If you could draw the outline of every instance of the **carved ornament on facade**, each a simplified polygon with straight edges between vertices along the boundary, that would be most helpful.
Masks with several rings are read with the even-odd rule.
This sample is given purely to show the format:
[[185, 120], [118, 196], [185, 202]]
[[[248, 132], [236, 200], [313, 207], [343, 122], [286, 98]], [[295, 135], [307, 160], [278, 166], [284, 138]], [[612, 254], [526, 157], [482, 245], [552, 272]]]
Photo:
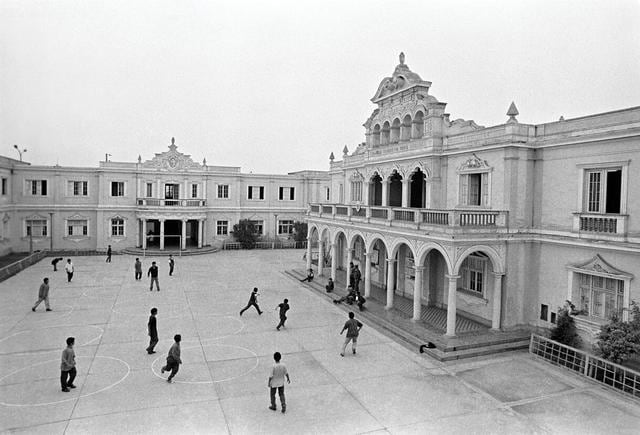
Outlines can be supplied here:
[[475, 153], [472, 153], [472, 157], [463, 162], [458, 169], [458, 171], [464, 171], [484, 169], [491, 169], [487, 161], [479, 158]]
[[143, 168], [149, 168], [160, 169], [170, 171], [177, 171], [191, 169], [202, 169], [203, 166], [192, 160], [191, 156], [177, 151], [177, 147], [175, 144], [175, 138], [172, 138], [171, 143], [169, 146], [169, 151], [161, 153], [156, 153], [153, 159], [145, 161], [142, 165]]
[[350, 178], [353, 181], [360, 181], [364, 180], [365, 177], [364, 176], [358, 169], [355, 169]]
[[575, 271], [593, 272], [618, 278], [625, 278], [629, 279], [633, 278], [633, 275], [616, 268], [607, 262], [598, 254], [587, 262], [569, 265], [568, 268]]

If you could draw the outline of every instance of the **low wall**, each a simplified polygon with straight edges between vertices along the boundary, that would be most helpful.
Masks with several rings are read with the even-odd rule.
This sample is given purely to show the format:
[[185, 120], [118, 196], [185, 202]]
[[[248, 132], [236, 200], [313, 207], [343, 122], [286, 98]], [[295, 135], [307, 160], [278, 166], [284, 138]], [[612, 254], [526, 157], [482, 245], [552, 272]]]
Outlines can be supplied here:
[[36, 252], [29, 256], [11, 264], [0, 269], [0, 282], [1, 282], [18, 273], [24, 269], [38, 262], [49, 255], [49, 253], [44, 251]]

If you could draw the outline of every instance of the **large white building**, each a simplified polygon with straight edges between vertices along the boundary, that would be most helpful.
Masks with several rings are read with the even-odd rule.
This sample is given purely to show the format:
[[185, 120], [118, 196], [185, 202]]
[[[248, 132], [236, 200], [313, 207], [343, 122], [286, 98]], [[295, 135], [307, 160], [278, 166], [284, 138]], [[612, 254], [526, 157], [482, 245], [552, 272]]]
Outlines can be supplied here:
[[430, 310], [443, 312], [441, 328], [453, 337], [471, 324], [499, 330], [521, 327], [552, 327], [559, 309], [568, 299], [584, 312], [576, 317], [579, 328], [586, 334], [592, 334], [615, 313], [627, 318], [631, 301], [640, 299], [640, 107], [535, 125], [519, 123], [517, 108], [512, 102], [504, 124], [484, 128], [469, 120], [451, 119], [445, 110], [446, 105], [430, 94], [431, 84], [409, 69], [402, 54], [393, 75], [382, 80], [371, 101], [377, 106], [364, 125], [366, 141], [351, 152], [345, 148], [341, 160], [330, 159], [330, 202], [311, 203], [308, 219], [310, 240], [319, 242], [321, 260], [328, 259], [325, 274], [335, 277], [337, 270], [346, 269], [351, 261], [361, 266], [367, 296], [380, 298], [389, 308], [401, 302], [411, 301], [413, 319], [419, 320]]
[[321, 200], [318, 194], [329, 185], [326, 172], [302, 171], [283, 175], [242, 173], [239, 167], [217, 166], [196, 162], [188, 155], [180, 153], [173, 139], [167, 150], [144, 162], [140, 156], [132, 162], [101, 161], [98, 167], [37, 166], [0, 156], [1, 195], [0, 200], [0, 254], [33, 250], [60, 250], [101, 251], [111, 244], [114, 251], [132, 248], [165, 250], [194, 249], [210, 246], [217, 247], [232, 239], [231, 232], [235, 223], [242, 219], [252, 220], [260, 237], [271, 240], [290, 237], [294, 222], [304, 220], [308, 203]]

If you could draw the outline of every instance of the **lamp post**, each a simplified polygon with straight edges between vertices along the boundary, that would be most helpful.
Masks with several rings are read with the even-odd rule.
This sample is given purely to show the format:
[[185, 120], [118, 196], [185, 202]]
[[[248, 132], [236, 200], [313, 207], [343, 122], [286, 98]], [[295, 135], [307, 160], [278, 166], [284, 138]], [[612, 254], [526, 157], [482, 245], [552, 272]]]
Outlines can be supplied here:
[[113, 155], [106, 153], [105, 154], [105, 162], [109, 162], [109, 159], [108, 158]]
[[27, 149], [25, 148], [21, 150], [18, 146], [19, 145], [14, 144], [13, 146], [19, 154], [19, 159], [22, 163], [22, 154], [27, 152]]

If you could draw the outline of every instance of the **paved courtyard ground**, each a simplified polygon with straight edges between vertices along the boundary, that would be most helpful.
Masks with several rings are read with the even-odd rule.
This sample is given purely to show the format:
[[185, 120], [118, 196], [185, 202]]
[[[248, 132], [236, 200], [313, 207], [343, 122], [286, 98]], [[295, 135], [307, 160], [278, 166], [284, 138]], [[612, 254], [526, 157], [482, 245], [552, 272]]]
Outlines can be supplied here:
[[[205, 256], [178, 258], [174, 277], [168, 277], [167, 257], [159, 258], [161, 292], [150, 292], [146, 271], [152, 259], [144, 259], [145, 279], [134, 281], [133, 256], [114, 256], [111, 264], [104, 263], [104, 257], [75, 257], [76, 272], [72, 283], [67, 283], [64, 271], [53, 272], [46, 259], [0, 284], [0, 431], [4, 433], [75, 434], [131, 433], [178, 434], [204, 433], [219, 434], [276, 433], [280, 434], [529, 433], [639, 433], [640, 409], [638, 403], [519, 352], [444, 365], [412, 352], [365, 325], [355, 355], [338, 356], [344, 336], [338, 335], [347, 316], [345, 310], [313, 294], [300, 283], [283, 275], [282, 270], [303, 267], [301, 250], [221, 252]], [[293, 381], [286, 388], [287, 414], [269, 411], [267, 380], [274, 351], [280, 351]], [[64, 394], [59, 387], [60, 354], [67, 336], [75, 336], [78, 368], [77, 389]], [[182, 333], [182, 365], [173, 385], [166, 383], [159, 371], [175, 333]], [[150, 307], [157, 307], [160, 339], [155, 356], [146, 354], [146, 324]], [[52, 312], [30, 311], [44, 276], [50, 276]], [[252, 307], [241, 318], [238, 314], [254, 285], [260, 288], [261, 317]], [[275, 308], [285, 297], [290, 300], [291, 309], [285, 330], [275, 331], [278, 318]]]

